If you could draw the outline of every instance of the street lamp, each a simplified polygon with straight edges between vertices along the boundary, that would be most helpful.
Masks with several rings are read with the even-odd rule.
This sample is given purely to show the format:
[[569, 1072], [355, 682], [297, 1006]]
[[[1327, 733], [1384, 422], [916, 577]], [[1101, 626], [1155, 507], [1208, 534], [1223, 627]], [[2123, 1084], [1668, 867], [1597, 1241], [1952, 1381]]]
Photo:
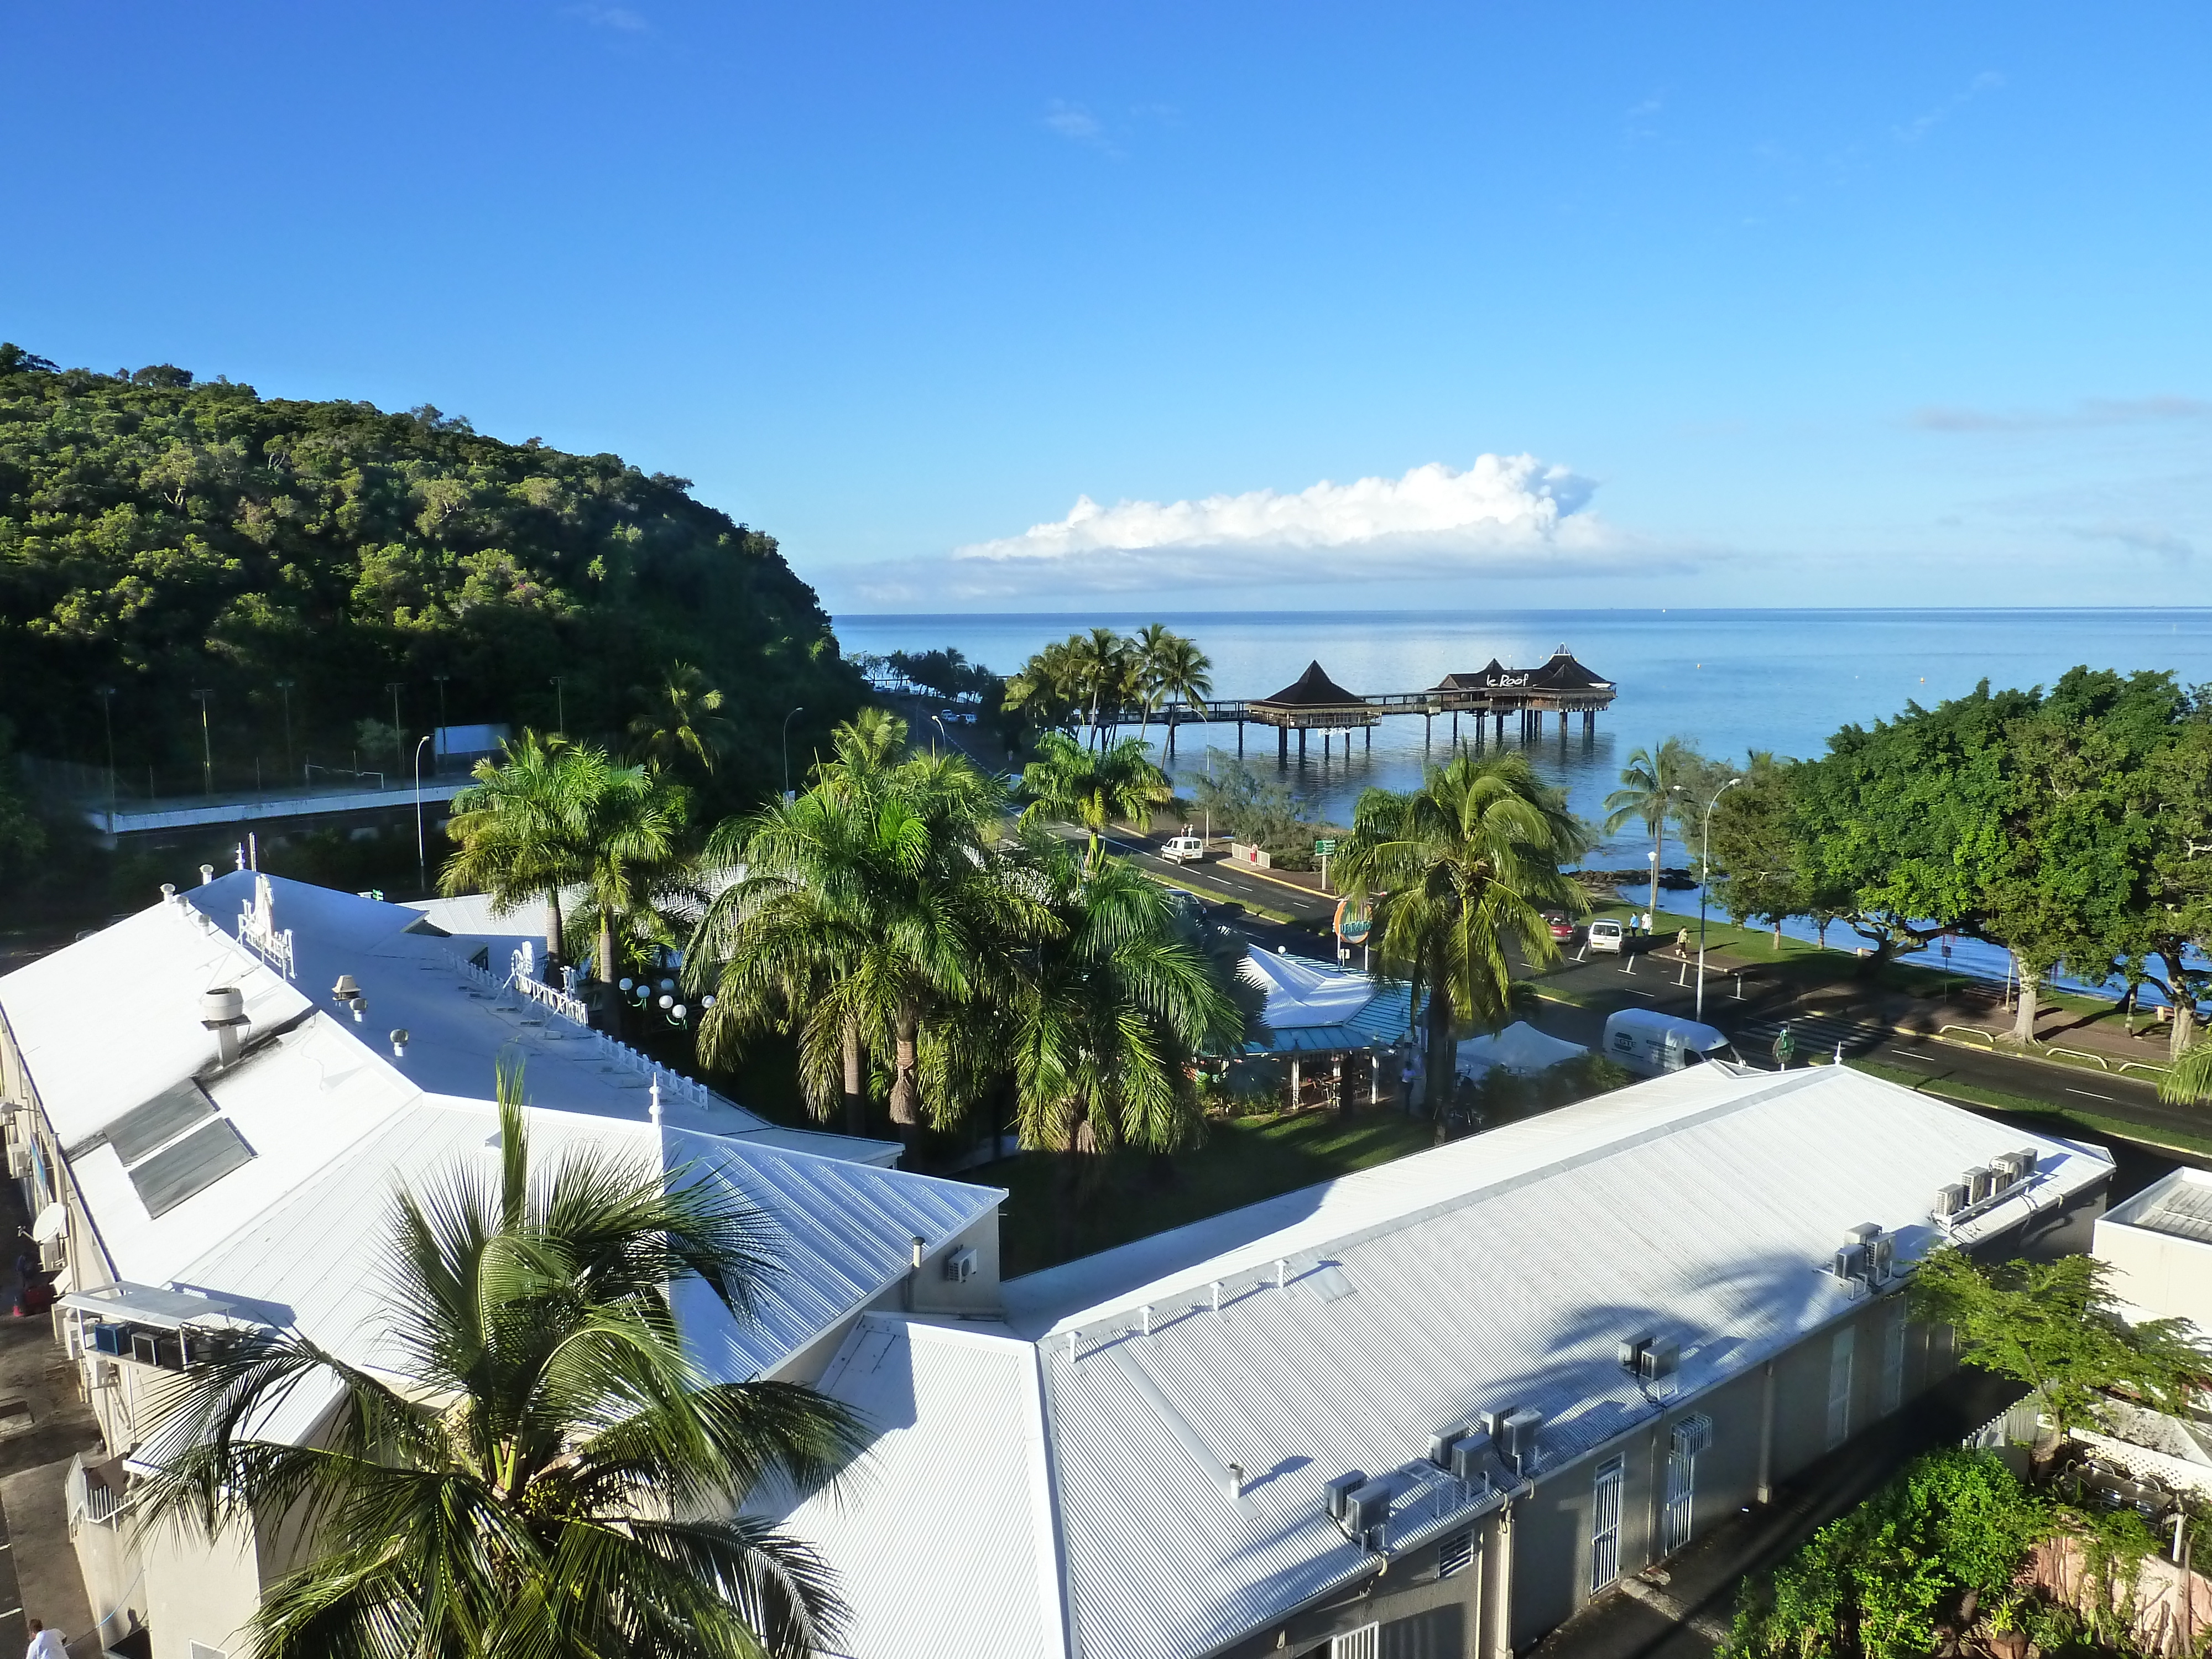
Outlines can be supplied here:
[[[938, 732], [938, 735], [945, 744], [950, 744], [949, 734], [945, 732], [941, 717], [933, 712], [930, 717]], [[933, 756], [938, 753], [938, 741], [933, 739]]]
[[413, 761], [418, 840], [418, 877], [421, 890], [428, 895], [426, 843], [424, 827], [421, 760], [423, 748], [430, 743], [430, 738], [427, 734], [420, 738], [414, 752]]
[[1705, 975], [1705, 936], [1707, 899], [1710, 884], [1710, 831], [1711, 817], [1719, 799], [1727, 789], [1744, 781], [1742, 775], [1729, 779], [1716, 790], [1704, 813], [1699, 878], [1700, 897], [1698, 980], [1695, 1003], [1695, 1018], [1702, 1023], [1703, 994]]
[[788, 730], [791, 720], [796, 714], [805, 711], [801, 705], [788, 711], [782, 722], [781, 733], [781, 743], [783, 769], [783, 794], [787, 804], [793, 799], [794, 796], [790, 786], [788, 756]]
[[209, 725], [209, 699], [213, 696], [211, 690], [198, 689], [190, 693], [199, 702], [203, 719], [204, 755], [204, 788], [205, 794], [211, 798], [212, 791], [211, 739]]
[[393, 712], [394, 758], [396, 764], [404, 764], [404, 743], [400, 714], [400, 693], [404, 683], [386, 683], [386, 689], [392, 694]]
[[564, 676], [548, 677], [556, 693], [556, 734], [565, 736], [565, 706]]

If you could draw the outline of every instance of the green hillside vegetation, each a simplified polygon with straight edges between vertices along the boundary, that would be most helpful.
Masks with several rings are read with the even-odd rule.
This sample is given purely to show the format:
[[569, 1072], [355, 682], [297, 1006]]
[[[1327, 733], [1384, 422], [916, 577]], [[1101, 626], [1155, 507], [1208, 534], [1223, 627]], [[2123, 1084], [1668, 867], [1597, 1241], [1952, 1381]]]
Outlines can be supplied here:
[[[720, 763], [690, 781], [734, 807], [780, 787], [779, 729], [787, 710], [805, 706], [790, 736], [795, 756], [860, 703], [861, 680], [842, 660], [817, 599], [766, 537], [691, 498], [686, 479], [643, 472], [615, 455], [585, 456], [489, 438], [429, 406], [396, 415], [364, 403], [266, 400], [250, 387], [162, 365], [111, 374], [57, 368], [14, 346], [0, 346], [0, 699], [25, 754], [100, 768], [107, 758], [100, 688], [110, 688], [117, 771], [125, 794], [184, 793], [203, 787], [202, 690], [218, 786], [299, 779], [307, 763], [404, 772], [416, 740], [441, 719], [556, 729], [629, 751], [632, 723], [668, 708], [671, 670], [695, 666], [694, 686], [720, 690]], [[391, 682], [401, 686], [396, 732]]]

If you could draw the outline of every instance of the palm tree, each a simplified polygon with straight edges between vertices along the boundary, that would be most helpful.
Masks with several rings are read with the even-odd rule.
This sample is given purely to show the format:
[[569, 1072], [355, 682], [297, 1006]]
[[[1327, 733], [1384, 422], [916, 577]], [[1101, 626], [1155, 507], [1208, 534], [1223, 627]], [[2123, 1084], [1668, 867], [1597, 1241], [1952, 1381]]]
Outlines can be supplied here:
[[940, 1060], [965, 1008], [998, 984], [1004, 958], [995, 942], [1022, 932], [1036, 907], [1005, 877], [990, 844], [1004, 805], [1001, 789], [958, 755], [918, 756], [892, 766], [863, 764], [866, 736], [848, 727], [838, 734], [839, 756], [805, 796], [719, 827], [708, 842], [708, 860], [746, 871], [709, 906], [686, 954], [690, 982], [716, 995], [702, 1024], [702, 1052], [713, 1062], [764, 1029], [795, 1031], [799, 1040], [802, 1079], [811, 1106], [823, 1115], [842, 1092], [849, 1124], [864, 1121], [863, 1068], [869, 1054], [889, 1061], [890, 1116], [904, 1139], [917, 1134], [926, 1109], [940, 1125], [957, 1115], [961, 1097], [924, 1089], [927, 1077], [952, 1078]]
[[1547, 907], [1580, 912], [1586, 903], [1559, 866], [1582, 851], [1588, 839], [1557, 792], [1542, 783], [1520, 753], [1483, 760], [1463, 755], [1429, 772], [1420, 790], [1402, 793], [1370, 788], [1355, 807], [1353, 834], [1340, 846], [1334, 866], [1349, 904], [1373, 904], [1373, 941], [1386, 970], [1407, 978], [1414, 1008], [1427, 993], [1427, 1063], [1431, 1109], [1443, 1139], [1446, 1088], [1454, 1071], [1457, 1027], [1463, 1019], [1479, 1030], [1499, 1030], [1515, 1001], [1509, 946], [1532, 965], [1548, 965], [1559, 955], [1541, 913]]
[[2176, 1058], [2158, 1084], [2160, 1099], [2175, 1104], [2195, 1105], [2212, 1097], [2212, 1036], [2199, 1036]]
[[684, 841], [688, 812], [688, 792], [663, 780], [653, 768], [605, 765], [603, 756], [601, 775], [580, 817], [577, 865], [584, 896], [574, 922], [596, 932], [595, 978], [611, 987], [619, 973], [617, 935], [633, 946], [674, 944], [677, 916], [704, 902]]
[[449, 896], [483, 891], [501, 911], [538, 899], [547, 905], [545, 935], [548, 972], [562, 950], [561, 890], [582, 878], [581, 845], [588, 804], [599, 787], [605, 760], [558, 736], [544, 738], [526, 728], [519, 739], [503, 744], [501, 761], [480, 760], [472, 770], [473, 782], [455, 795], [448, 833], [458, 847], [441, 871], [440, 890]]
[[[1212, 696], [1213, 686], [1210, 678], [1211, 661], [1191, 640], [1152, 625], [1139, 638], [1147, 690], [1152, 697], [1198, 703]], [[1175, 723], [1170, 719], [1165, 751], [1172, 758], [1175, 747]]]
[[[809, 1484], [829, 1478], [859, 1447], [859, 1425], [844, 1408], [798, 1384], [714, 1382], [686, 1348], [671, 1305], [675, 1284], [703, 1280], [735, 1320], [748, 1321], [775, 1265], [771, 1224], [706, 1170], [664, 1172], [659, 1162], [574, 1151], [550, 1170], [532, 1166], [518, 1072], [501, 1072], [497, 1170], [473, 1155], [397, 1202], [386, 1266], [392, 1355], [373, 1373], [337, 1358], [295, 1329], [241, 1334], [180, 1376], [160, 1398], [147, 1443], [161, 1470], [149, 1484], [143, 1512], [213, 1538], [280, 1516], [309, 1541], [307, 1564], [268, 1587], [249, 1630], [262, 1659], [415, 1659], [415, 1656], [539, 1656], [556, 1659], [674, 1652], [750, 1656], [811, 1655], [835, 1635], [842, 1613], [828, 1571], [808, 1547], [737, 1510], [744, 1496], [769, 1477]], [[255, 1439], [252, 1426], [298, 1389], [335, 1385], [339, 1401], [327, 1433], [307, 1445]]]
[[630, 721], [629, 733], [635, 758], [670, 771], [689, 757], [711, 775], [734, 735], [732, 723], [720, 713], [726, 702], [724, 692], [709, 685], [702, 670], [680, 661], [670, 665], [660, 689], [635, 688], [632, 694], [647, 707]]
[[1604, 803], [1608, 811], [1603, 828], [1609, 836], [1632, 822], [1642, 821], [1652, 834], [1654, 843], [1649, 914], [1656, 920], [1660, 867], [1662, 862], [1665, 824], [1699, 763], [1699, 757], [1679, 738], [1668, 737], [1655, 750], [1640, 746], [1632, 751], [1619, 777], [1623, 787], [1608, 795]]
[[1031, 799], [1023, 816], [1027, 822], [1046, 814], [1082, 825], [1089, 834], [1086, 867], [1095, 867], [1101, 856], [1101, 837], [1109, 822], [1117, 819], [1149, 828], [1152, 810], [1175, 798], [1165, 773], [1150, 759], [1141, 741], [1128, 738], [1103, 750], [1090, 750], [1061, 732], [1048, 732], [1039, 740], [1037, 758], [1025, 767], [1020, 787]]
[[1158, 1153], [1172, 1152], [1194, 1137], [1199, 1116], [1188, 1067], [1204, 1052], [1234, 1052], [1243, 1039], [1245, 1022], [1206, 955], [1182, 934], [1169, 891], [1121, 862], [1086, 870], [1061, 846], [1042, 847], [1031, 842], [1024, 868], [1042, 887], [1048, 921], [1015, 955], [1017, 978], [1007, 1020], [1023, 1145], [1062, 1153], [1060, 1224], [1070, 1228], [1102, 1155], [1121, 1146]]

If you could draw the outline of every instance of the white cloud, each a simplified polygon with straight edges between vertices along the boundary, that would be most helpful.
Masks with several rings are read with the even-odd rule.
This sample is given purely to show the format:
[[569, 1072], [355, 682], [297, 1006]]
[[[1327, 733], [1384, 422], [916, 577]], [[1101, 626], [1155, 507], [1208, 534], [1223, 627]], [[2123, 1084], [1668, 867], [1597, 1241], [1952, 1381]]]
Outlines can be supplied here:
[[1090, 110], [1082, 105], [1054, 100], [1043, 120], [1043, 125], [1053, 132], [1073, 142], [1103, 147], [1106, 142], [1103, 125]]
[[563, 8], [563, 15], [577, 18], [592, 26], [606, 28], [622, 33], [640, 33], [651, 32], [651, 25], [642, 15], [624, 7], [592, 4], [576, 4]]
[[2139, 523], [2106, 522], [2080, 527], [2075, 532], [2085, 539], [2115, 542], [2139, 551], [2151, 553], [2170, 565], [2182, 565], [2192, 561], [2197, 549], [2189, 539], [2160, 525]]
[[878, 568], [860, 580], [872, 598], [890, 600], [923, 591], [959, 599], [1085, 591], [1352, 583], [1427, 579], [1577, 575], [1631, 568], [1685, 568], [1681, 562], [1621, 536], [1586, 508], [1595, 485], [1589, 479], [1534, 457], [1483, 454], [1463, 471], [1437, 462], [1413, 468], [1400, 477], [1368, 477], [1341, 484], [1324, 481], [1292, 494], [1267, 489], [1175, 501], [1123, 501], [1107, 507], [1083, 495], [1062, 520], [1035, 525], [1018, 534], [957, 547], [949, 559]]

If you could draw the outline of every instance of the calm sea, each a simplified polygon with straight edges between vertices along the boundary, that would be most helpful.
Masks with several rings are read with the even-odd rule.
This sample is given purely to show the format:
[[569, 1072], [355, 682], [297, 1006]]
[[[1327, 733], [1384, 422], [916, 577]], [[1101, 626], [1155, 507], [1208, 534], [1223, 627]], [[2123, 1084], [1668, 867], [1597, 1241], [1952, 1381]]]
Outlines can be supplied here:
[[[948, 647], [1006, 674], [1043, 644], [1096, 623], [1128, 631], [1158, 620], [1194, 639], [1211, 658], [1217, 696], [1261, 696], [1288, 684], [1314, 659], [1346, 688], [1362, 694], [1415, 690], [1497, 658], [1510, 667], [1537, 666], [1563, 643], [1587, 666], [1620, 684], [1618, 699], [1588, 740], [1576, 716], [1564, 741], [1553, 724], [1527, 752], [1584, 817], [1596, 820], [1630, 750], [1679, 735], [1712, 757], [1735, 758], [1758, 748], [1798, 757], [1820, 754], [1834, 731], [1969, 692], [1983, 678], [1997, 687], [2047, 684], [2072, 665], [2172, 672], [2186, 685], [2212, 682], [2212, 609], [2100, 610], [1626, 611], [1444, 612], [838, 616], [835, 627], [845, 650], [872, 653]], [[1293, 758], [1281, 777], [1341, 823], [1364, 787], [1408, 787], [1426, 763], [1448, 757], [1450, 721], [1439, 719], [1428, 747], [1419, 717], [1392, 717], [1375, 730], [1371, 751], [1358, 742], [1323, 759], [1316, 733], [1303, 767]], [[1234, 752], [1234, 726], [1180, 729], [1176, 770], [1184, 779], [1203, 767], [1207, 744]], [[1633, 831], [1595, 849], [1589, 861], [1623, 868], [1644, 864], [1650, 843]], [[1247, 726], [1246, 759], [1268, 773], [1277, 769], [1273, 732]], [[2002, 957], [1962, 941], [1957, 965], [1963, 972], [2002, 972]], [[1669, 905], [1695, 907], [1695, 895], [1668, 896]], [[1670, 846], [1668, 864], [1691, 862]]]

